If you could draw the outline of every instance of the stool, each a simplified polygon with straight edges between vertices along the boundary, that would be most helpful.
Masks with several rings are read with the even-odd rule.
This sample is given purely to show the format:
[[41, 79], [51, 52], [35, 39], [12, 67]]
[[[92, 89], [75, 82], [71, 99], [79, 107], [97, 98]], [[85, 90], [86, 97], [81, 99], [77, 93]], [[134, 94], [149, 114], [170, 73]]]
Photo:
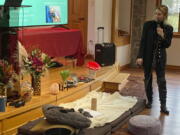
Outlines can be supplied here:
[[128, 129], [130, 133], [132, 133], [134, 135], [160, 135], [161, 131], [161, 124], [159, 120], [151, 116], [143, 115], [138, 115], [133, 117], [129, 120], [129, 122]]

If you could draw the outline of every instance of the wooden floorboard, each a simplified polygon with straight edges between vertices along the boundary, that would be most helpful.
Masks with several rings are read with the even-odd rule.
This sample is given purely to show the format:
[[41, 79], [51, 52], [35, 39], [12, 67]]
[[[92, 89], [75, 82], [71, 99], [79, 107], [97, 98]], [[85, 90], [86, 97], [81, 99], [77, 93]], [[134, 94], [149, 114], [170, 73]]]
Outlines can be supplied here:
[[[168, 92], [167, 97], [167, 106], [170, 111], [170, 115], [169, 116], [161, 114], [160, 111], [159, 95], [157, 86], [156, 81], [156, 76], [157, 75], [153, 74], [153, 83], [154, 93], [153, 97], [154, 99], [152, 109], [145, 109], [141, 114], [154, 116], [155, 117], [159, 119], [160, 119], [162, 126], [162, 131], [161, 135], [180, 135], [180, 70], [169, 70], [169, 68], [166, 72], [167, 88]], [[127, 124], [125, 125], [119, 129], [114, 133], [111, 135], [130, 135], [132, 134], [128, 133], [127, 126], [128, 128]], [[143, 73], [141, 69], [129, 69], [131, 68], [120, 71], [123, 72], [133, 74], [139, 76], [143, 76]]]

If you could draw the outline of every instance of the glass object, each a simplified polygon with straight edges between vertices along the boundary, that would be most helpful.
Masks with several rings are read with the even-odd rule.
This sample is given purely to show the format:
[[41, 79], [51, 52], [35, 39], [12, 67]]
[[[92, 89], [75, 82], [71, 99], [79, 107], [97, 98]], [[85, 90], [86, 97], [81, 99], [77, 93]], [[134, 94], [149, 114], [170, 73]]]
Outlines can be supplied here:
[[5, 112], [6, 110], [6, 105], [7, 97], [5, 96], [0, 96], [0, 112]]
[[40, 96], [41, 94], [41, 79], [40, 81], [41, 76], [37, 75], [31, 75], [32, 79], [31, 77], [32, 81], [32, 85], [33, 91], [34, 96]]

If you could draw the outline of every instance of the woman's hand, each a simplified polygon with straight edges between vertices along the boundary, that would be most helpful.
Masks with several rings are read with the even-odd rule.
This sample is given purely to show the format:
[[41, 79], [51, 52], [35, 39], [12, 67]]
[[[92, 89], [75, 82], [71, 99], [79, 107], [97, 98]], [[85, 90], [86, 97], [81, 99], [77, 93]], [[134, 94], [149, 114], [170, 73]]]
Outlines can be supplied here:
[[163, 39], [164, 37], [164, 32], [162, 28], [158, 27], [157, 30], [158, 35], [160, 35]]
[[138, 58], [136, 61], [136, 63], [138, 66], [142, 66], [143, 64], [143, 59], [142, 58]]

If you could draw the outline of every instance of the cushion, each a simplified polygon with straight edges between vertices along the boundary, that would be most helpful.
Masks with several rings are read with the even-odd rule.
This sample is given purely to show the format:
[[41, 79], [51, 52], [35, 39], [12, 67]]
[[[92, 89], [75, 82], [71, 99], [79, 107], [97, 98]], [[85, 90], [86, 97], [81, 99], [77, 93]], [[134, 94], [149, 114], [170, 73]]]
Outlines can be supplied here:
[[80, 113], [78, 112], [76, 112], [72, 109], [65, 109], [65, 108], [52, 105], [44, 105], [42, 109], [43, 109], [43, 111], [44, 115], [49, 123], [55, 124], [59, 124], [68, 125], [70, 126], [78, 129], [87, 128], [90, 126], [91, 122], [89, 119]]
[[145, 106], [145, 100], [143, 99], [138, 99], [138, 101], [133, 107], [128, 110], [130, 111], [127, 111], [120, 116], [115, 120], [110, 123], [112, 128], [112, 132], [114, 132], [122, 126], [127, 122], [128, 122], [128, 121], [132, 116], [137, 114], [143, 110]]
[[132, 117], [129, 121], [128, 129], [130, 133], [132, 133], [134, 135], [160, 135], [161, 129], [161, 125], [160, 120], [157, 119], [151, 116], [145, 115], [139, 115]]

